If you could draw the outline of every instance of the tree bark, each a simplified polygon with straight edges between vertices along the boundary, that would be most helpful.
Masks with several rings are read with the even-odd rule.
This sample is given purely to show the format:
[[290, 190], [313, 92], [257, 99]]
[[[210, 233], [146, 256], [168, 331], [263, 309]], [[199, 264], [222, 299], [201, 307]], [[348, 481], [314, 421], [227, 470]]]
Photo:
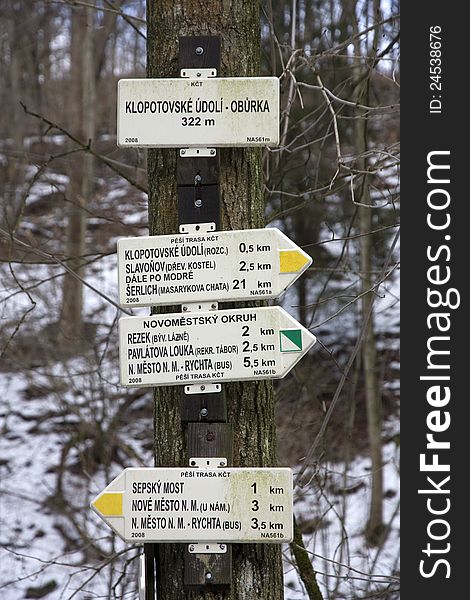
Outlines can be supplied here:
[[[377, 545], [381, 542], [384, 527], [383, 522], [383, 473], [382, 450], [382, 399], [379, 391], [376, 372], [377, 360], [373, 313], [371, 313], [365, 332], [362, 351], [369, 444], [371, 457], [371, 496], [368, 522], [366, 528], [366, 540], [373, 545]], [[363, 174], [357, 199], [360, 204], [358, 210], [361, 234], [360, 247], [361, 291], [362, 295], [361, 305], [363, 319], [368, 315], [373, 298], [373, 292], [368, 291], [372, 286], [372, 267], [371, 244], [372, 216], [373, 206], [370, 199], [369, 188], [369, 177]], [[363, 172], [367, 170], [367, 160], [365, 154], [368, 148], [367, 117], [364, 111], [360, 111], [355, 121], [356, 151], [358, 156], [357, 169]], [[357, 104], [369, 105], [369, 74], [359, 85], [356, 92]], [[378, 45], [379, 26], [376, 27], [372, 46], [371, 57], [375, 52]], [[356, 39], [355, 46], [355, 56], [361, 56], [361, 47]], [[378, 0], [373, 0], [374, 17], [378, 17]], [[364, 70], [359, 65], [357, 75], [361, 80]], [[358, 26], [355, 20], [356, 31]]]
[[[71, 130], [80, 140], [92, 140], [95, 134], [95, 116], [96, 112], [94, 59], [93, 48], [93, 9], [87, 8], [73, 9], [72, 20], [71, 53], [71, 93], [70, 106], [75, 107], [71, 115]], [[86, 229], [86, 214], [85, 209], [93, 190], [94, 164], [92, 155], [88, 153], [73, 154], [69, 164], [69, 183], [67, 191], [68, 209], [68, 220], [66, 236], [68, 266], [83, 279]], [[62, 303], [59, 329], [61, 341], [69, 343], [81, 339], [83, 335], [83, 283], [68, 272], [64, 277]]]
[[312, 562], [303, 542], [302, 534], [298, 525], [294, 517], [294, 538], [291, 544], [291, 548], [294, 555], [298, 570], [308, 596], [309, 600], [323, 600], [322, 594], [317, 582], [316, 575]]
[[[383, 474], [382, 451], [382, 400], [379, 393], [376, 372], [377, 358], [375, 340], [373, 315], [371, 313], [365, 332], [362, 351], [368, 431], [371, 460], [371, 495], [369, 517], [366, 530], [366, 536], [369, 543], [375, 545], [380, 542], [383, 528]], [[368, 313], [373, 297], [373, 292], [366, 293], [372, 286], [371, 238], [368, 234], [372, 228], [372, 207], [359, 206], [360, 231], [363, 235], [360, 239], [360, 257], [362, 279], [361, 293], [365, 294], [362, 298], [362, 311], [363, 319]], [[367, 180], [365, 176], [363, 186], [363, 193], [360, 198], [361, 203], [370, 202], [367, 186]], [[366, 120], [360, 119], [356, 123], [364, 123]]]
[[[217, 0], [193, 0], [182, 3], [171, 0], [147, 0], [147, 77], [178, 77], [178, 35], [220, 35], [222, 48], [220, 76], [259, 76], [260, 41], [259, 20], [259, 4], [250, 0], [221, 1]], [[224, 593], [188, 592], [183, 588], [183, 545], [158, 545], [157, 587], [158, 597], [167, 600], [198, 599], [255, 600], [279, 600], [284, 597], [280, 546], [264, 544], [240, 544], [233, 547], [233, 583], [231, 589]], [[260, 382], [226, 384], [228, 412], [228, 420], [234, 427], [234, 466], [271, 466], [275, 464], [276, 452], [273, 391], [271, 382]], [[244, 229], [264, 226], [264, 208], [261, 187], [261, 149], [221, 149], [220, 154], [220, 176], [222, 229]], [[154, 149], [148, 151], [149, 203], [149, 228], [152, 235], [177, 232], [176, 157], [178, 151]], [[155, 389], [155, 461], [157, 466], [186, 465], [188, 460], [179, 407], [179, 389], [171, 387]]]

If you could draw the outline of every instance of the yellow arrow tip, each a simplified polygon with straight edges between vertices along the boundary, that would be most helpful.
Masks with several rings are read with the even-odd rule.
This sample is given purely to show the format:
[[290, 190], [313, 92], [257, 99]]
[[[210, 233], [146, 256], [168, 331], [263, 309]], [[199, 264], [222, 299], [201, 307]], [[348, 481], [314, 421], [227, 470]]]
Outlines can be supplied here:
[[100, 495], [96, 500], [92, 502], [92, 506], [100, 513], [104, 516], [121, 516], [123, 513], [122, 507], [123, 501], [123, 492], [107, 492]]
[[294, 249], [295, 250], [280, 250], [280, 273], [295, 273], [303, 269], [305, 265], [310, 264], [311, 260], [310, 257], [306, 256], [305, 253], [299, 251]]

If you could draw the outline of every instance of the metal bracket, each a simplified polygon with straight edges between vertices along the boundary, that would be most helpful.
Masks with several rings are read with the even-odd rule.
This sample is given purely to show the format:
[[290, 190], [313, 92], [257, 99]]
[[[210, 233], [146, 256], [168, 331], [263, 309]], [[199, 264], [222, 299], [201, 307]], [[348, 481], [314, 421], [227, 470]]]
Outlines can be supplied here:
[[[227, 545], [222, 543], [193, 543], [188, 546], [188, 552], [192, 554], [223, 554], [227, 552]], [[197, 457], [195, 458], [190, 458], [189, 463], [191, 467], [205, 469], [211, 469], [225, 467], [227, 466], [227, 458], [203, 458]]]
[[182, 233], [192, 234], [205, 233], [209, 233], [215, 231], [216, 227], [215, 223], [199, 223], [197, 224], [184, 224], [179, 226], [179, 232]]
[[227, 411], [224, 391], [221, 384], [205, 384], [187, 385], [183, 387], [181, 399], [182, 401], [181, 418], [184, 423], [226, 423], [227, 419]]
[[227, 552], [227, 545], [220, 543], [203, 543], [205, 544], [197, 543], [193, 543], [188, 546], [189, 553], [194, 554], [223, 554]]
[[218, 302], [201, 302], [199, 303], [190, 303], [182, 305], [182, 311], [185, 312], [212, 311], [218, 310]]
[[185, 394], [189, 395], [198, 394], [217, 393], [221, 391], [221, 384], [193, 384], [191, 385], [186, 385], [184, 389]]
[[207, 457], [194, 457], [189, 459], [189, 465], [194, 468], [209, 469], [222, 468], [227, 466], [227, 458]]
[[180, 75], [182, 78], [197, 79], [212, 78], [217, 76], [217, 69], [213, 68], [184, 68], [180, 70]]
[[179, 152], [180, 157], [186, 158], [203, 157], [215, 157], [218, 151], [214, 148], [210, 148], [204, 147], [197, 148], [191, 147], [193, 148], [181, 148]]
[[[232, 461], [233, 430], [227, 422], [227, 407], [224, 392], [220, 384], [183, 386], [181, 396], [181, 419], [187, 429], [188, 455], [195, 457], [216, 457], [222, 455], [227, 458], [191, 458], [191, 466], [202, 468], [225, 466]], [[194, 148], [180, 148], [177, 163], [178, 216], [181, 233], [189, 233], [196, 236], [201, 232], [206, 233], [220, 229], [219, 153], [215, 148], [198, 147]], [[230, 588], [232, 580], [232, 546], [224, 543], [215, 544], [193, 543], [188, 546], [184, 557], [184, 584], [187, 591], [223, 591]], [[194, 89], [204, 84], [203, 79], [217, 76], [221, 67], [220, 36], [184, 36], [179, 38], [179, 49], [178, 66], [181, 77], [194, 79], [187, 85], [194, 85]], [[183, 305], [185, 311], [214, 310], [219, 306], [215, 303]]]
[[[209, 394], [220, 393], [222, 388], [221, 384], [211, 383], [206, 383], [202, 384], [194, 384], [184, 386], [184, 394], [188, 395]], [[215, 223], [201, 223], [199, 224], [186, 224], [179, 227], [180, 233], [192, 234], [203, 233], [207, 233], [215, 230]], [[182, 312], [214, 311], [218, 309], [218, 302], [213, 302], [188, 303], [182, 305]], [[203, 407], [201, 410], [205, 413], [200, 412], [200, 417], [205, 418], [208, 413], [207, 408]]]

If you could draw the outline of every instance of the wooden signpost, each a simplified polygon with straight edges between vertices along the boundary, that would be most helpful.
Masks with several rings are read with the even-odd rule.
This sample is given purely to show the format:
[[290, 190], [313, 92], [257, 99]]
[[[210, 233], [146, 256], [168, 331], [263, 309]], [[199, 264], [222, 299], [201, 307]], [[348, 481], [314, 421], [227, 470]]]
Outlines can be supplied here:
[[314, 336], [280, 307], [241, 308], [218, 310], [218, 302], [277, 298], [311, 265], [311, 258], [276, 228], [219, 232], [219, 161], [215, 147], [277, 145], [279, 140], [279, 82], [277, 78], [219, 78], [220, 40], [214, 37], [180, 37], [180, 79], [122, 79], [118, 86], [118, 142], [119, 146], [180, 148], [177, 173], [177, 199], [180, 228], [178, 234], [122, 239], [118, 243], [119, 299], [123, 306], [183, 305], [180, 312], [121, 318], [119, 325], [121, 385], [126, 386], [182, 386], [182, 418], [187, 426], [187, 445], [191, 457], [190, 464], [161, 468], [126, 469], [92, 501], [92, 508], [125, 542], [146, 544], [139, 585], [141, 599], [155, 600], [154, 560], [156, 543], [187, 543], [184, 580], [188, 589], [218, 589], [231, 585], [231, 543], [281, 543], [293, 540], [292, 470], [280, 468], [231, 468], [233, 432], [227, 420], [226, 398], [221, 384], [231, 381], [283, 378], [316, 341]]

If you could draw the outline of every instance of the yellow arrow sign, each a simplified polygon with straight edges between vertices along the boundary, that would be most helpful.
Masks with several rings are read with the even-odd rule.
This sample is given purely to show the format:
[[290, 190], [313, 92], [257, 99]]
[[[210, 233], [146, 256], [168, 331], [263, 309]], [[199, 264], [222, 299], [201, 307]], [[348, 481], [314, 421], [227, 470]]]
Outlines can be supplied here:
[[306, 254], [295, 249], [291, 250], [280, 250], [280, 273], [294, 273], [300, 271], [304, 266], [310, 262], [310, 258]]
[[[167, 305], [214, 300], [223, 301], [234, 301], [277, 298], [312, 264], [312, 258], [277, 228], [260, 229], [224, 231], [215, 232], [209, 231], [198, 233], [196, 242], [194, 237], [178, 234], [132, 238], [118, 240], [118, 266], [120, 303], [125, 306], [144, 306]], [[181, 281], [191, 279], [191, 285], [166, 285], [171, 281]], [[210, 269], [207, 261], [194, 260], [196, 256], [211, 258]], [[163, 263], [158, 260], [150, 261], [145, 257], [166, 258]], [[141, 281], [140, 273], [149, 273]], [[163, 268], [164, 276], [159, 272]]]
[[[208, 477], [214, 478], [209, 486], [206, 478], [196, 477], [198, 471], [189, 467], [167, 468], [129, 468], [120, 473], [92, 502], [92, 510], [125, 541], [152, 543], [166, 542], [175, 543], [211, 542], [226, 543], [278, 543], [292, 541], [292, 511], [292, 470], [285, 468], [209, 468], [204, 470]], [[259, 505], [257, 527], [253, 528], [253, 519], [247, 508], [247, 498], [252, 497], [254, 487]], [[290, 330], [284, 330], [296, 343], [296, 335]], [[275, 495], [275, 514], [272, 514], [273, 491]], [[233, 522], [239, 525], [232, 529]]]
[[123, 515], [123, 492], [105, 492], [99, 496], [96, 500], [92, 502], [92, 506], [100, 513], [104, 516], [119, 516]]

